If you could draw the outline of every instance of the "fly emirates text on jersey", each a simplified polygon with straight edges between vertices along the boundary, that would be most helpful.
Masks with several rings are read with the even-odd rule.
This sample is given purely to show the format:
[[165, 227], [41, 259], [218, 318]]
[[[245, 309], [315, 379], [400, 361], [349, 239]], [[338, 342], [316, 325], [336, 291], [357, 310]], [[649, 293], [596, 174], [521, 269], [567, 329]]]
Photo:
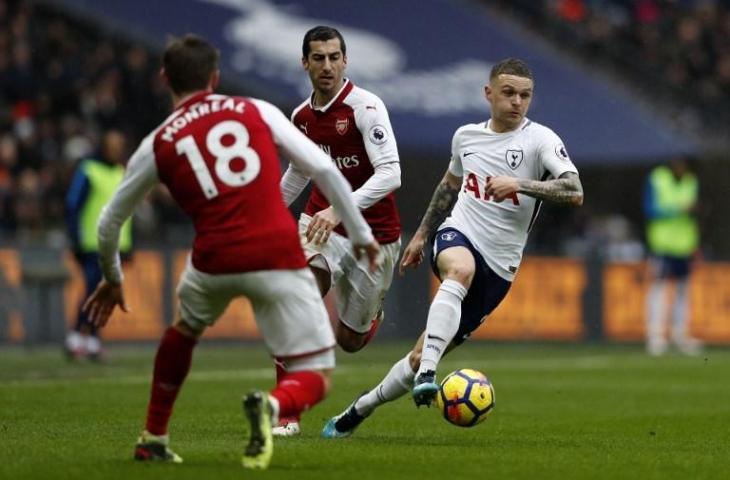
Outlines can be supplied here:
[[331, 158], [339, 170], [357, 167], [360, 163], [357, 155], [346, 156], [342, 157], [342, 156], [333, 157], [331, 153], [331, 146], [327, 145], [319, 144], [320, 148]]

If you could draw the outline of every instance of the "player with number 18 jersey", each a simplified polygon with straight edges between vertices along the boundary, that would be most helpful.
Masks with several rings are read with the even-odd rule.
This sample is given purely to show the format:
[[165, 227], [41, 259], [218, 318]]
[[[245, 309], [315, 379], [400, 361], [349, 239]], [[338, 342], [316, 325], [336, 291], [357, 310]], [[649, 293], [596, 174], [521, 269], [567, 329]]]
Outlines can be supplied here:
[[170, 42], [163, 57], [162, 76], [170, 90], [175, 111], [156, 129], [144, 139], [131, 158], [124, 177], [107, 206], [102, 211], [98, 227], [99, 255], [103, 278], [85, 306], [95, 325], [104, 326], [117, 305], [126, 312], [118, 250], [120, 227], [151, 188], [161, 181], [194, 224], [195, 237], [191, 254], [178, 285], [179, 317], [164, 333], [156, 355], [150, 400], [145, 427], [135, 447], [135, 459], [179, 462], [183, 460], [168, 448], [169, 438], [167, 428], [177, 394], [188, 373], [195, 344], [207, 327], [212, 326], [234, 298], [243, 297], [250, 301], [260, 333], [273, 357], [288, 359], [291, 368], [271, 392], [253, 391], [244, 397], [244, 412], [250, 424], [249, 441], [241, 461], [246, 468], [266, 468], [273, 452], [271, 424], [279, 416], [298, 415], [319, 402], [326, 394], [330, 372], [334, 366], [335, 338], [313, 276], [306, 265], [294, 220], [283, 201], [279, 187], [280, 154], [311, 176], [332, 203], [353, 242], [353, 256], [367, 255], [370, 269], [375, 269], [379, 247], [353, 200], [350, 187], [325, 154], [293, 126], [275, 106], [261, 100], [214, 94], [219, 81], [218, 51], [203, 38], [190, 34]]

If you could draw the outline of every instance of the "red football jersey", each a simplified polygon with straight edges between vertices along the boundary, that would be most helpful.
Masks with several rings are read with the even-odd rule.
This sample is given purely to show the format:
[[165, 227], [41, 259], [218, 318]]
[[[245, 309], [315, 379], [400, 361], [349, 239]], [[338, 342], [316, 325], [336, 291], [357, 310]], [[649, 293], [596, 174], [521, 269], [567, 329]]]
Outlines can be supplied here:
[[[329, 104], [321, 108], [312, 107], [311, 98], [298, 107], [292, 114], [292, 122], [306, 135], [328, 154], [355, 191], [374, 174], [374, 167], [382, 163], [399, 162], [397, 148], [385, 105], [377, 96], [354, 85], [348, 79], [342, 89]], [[394, 194], [392, 191], [372, 206], [362, 211], [364, 217], [379, 243], [384, 244], [396, 241], [400, 236], [401, 225]], [[314, 186], [305, 208], [305, 213], [310, 215], [327, 208], [330, 204], [320, 190]], [[338, 234], [347, 235], [341, 224], [335, 230]]]
[[248, 99], [201, 92], [186, 100], [155, 132], [152, 145], [159, 180], [166, 185], [172, 196], [193, 221], [196, 233], [192, 254], [192, 264], [200, 271], [216, 274], [278, 269], [298, 269], [306, 266], [294, 219], [284, 203], [279, 189], [280, 169], [279, 156], [270, 129], [254, 103]]

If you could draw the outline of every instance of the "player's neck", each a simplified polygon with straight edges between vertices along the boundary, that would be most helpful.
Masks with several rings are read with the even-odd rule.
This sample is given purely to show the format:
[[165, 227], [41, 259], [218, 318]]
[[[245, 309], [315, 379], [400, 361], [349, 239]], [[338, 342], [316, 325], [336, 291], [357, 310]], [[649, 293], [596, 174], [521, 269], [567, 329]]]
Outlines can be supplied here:
[[487, 128], [488, 128], [495, 133], [506, 133], [517, 130], [522, 123], [514, 126], [513, 127], [508, 125], [497, 122], [492, 118], [490, 118], [487, 123]]
[[186, 92], [178, 94], [174, 93], [171, 94], [172, 98], [173, 108], [176, 109], [192, 97], [199, 94], [203, 92], [212, 93], [212, 90], [208, 89], [204, 89], [200, 90], [196, 90], [191, 92]]
[[343, 78], [338, 85], [334, 88], [328, 91], [314, 90], [313, 99], [313, 103], [314, 107], [323, 107], [327, 105], [338, 95], [345, 83], [345, 79]]

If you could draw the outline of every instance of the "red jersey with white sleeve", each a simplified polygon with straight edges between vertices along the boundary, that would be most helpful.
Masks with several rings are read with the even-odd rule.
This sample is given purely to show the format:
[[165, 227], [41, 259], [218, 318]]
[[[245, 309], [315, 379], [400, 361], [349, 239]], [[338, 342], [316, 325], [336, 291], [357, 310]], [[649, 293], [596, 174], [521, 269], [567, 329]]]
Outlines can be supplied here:
[[146, 194], [158, 181], [165, 184], [176, 201], [192, 220], [195, 228], [192, 261], [195, 268], [205, 273], [220, 274], [267, 270], [298, 269], [306, 266], [294, 220], [282, 199], [279, 187], [280, 172], [279, 152], [300, 168], [308, 171], [333, 201], [351, 235], [357, 237], [359, 245], [370, 243], [373, 237], [351, 198], [351, 190], [325, 154], [296, 129], [276, 107], [259, 100], [200, 92], [179, 103], [177, 110], [143, 141], [130, 160], [124, 178], [111, 201], [103, 210], [98, 227], [102, 270], [106, 279], [118, 284], [122, 279], [117, 250], [120, 226]]
[[[401, 227], [399, 215], [393, 190], [400, 186], [399, 158], [395, 139], [386, 108], [381, 99], [372, 93], [356, 86], [346, 78], [344, 85], [331, 102], [323, 107], [315, 107], [312, 102], [313, 96], [299, 106], [292, 114], [292, 123], [331, 157], [332, 161], [348, 181], [354, 191], [353, 195], [376, 239], [383, 245], [399, 240]], [[305, 214], [312, 215], [330, 206], [320, 189], [314, 187], [305, 208]], [[381, 179], [374, 175], [379, 168], [391, 173]], [[341, 225], [334, 232], [346, 235]]]

